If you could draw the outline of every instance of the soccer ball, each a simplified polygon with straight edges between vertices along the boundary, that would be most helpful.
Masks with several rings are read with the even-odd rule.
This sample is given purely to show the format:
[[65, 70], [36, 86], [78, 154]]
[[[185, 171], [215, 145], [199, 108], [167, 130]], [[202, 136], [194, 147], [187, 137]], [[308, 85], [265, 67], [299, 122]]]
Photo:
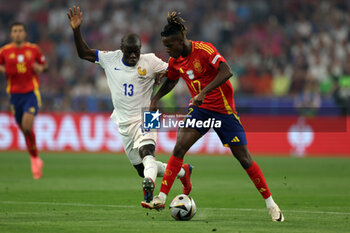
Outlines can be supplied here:
[[178, 220], [190, 220], [196, 213], [196, 205], [193, 199], [190, 197], [184, 194], [180, 194], [175, 197], [172, 201], [169, 206], [171, 216], [175, 219]]

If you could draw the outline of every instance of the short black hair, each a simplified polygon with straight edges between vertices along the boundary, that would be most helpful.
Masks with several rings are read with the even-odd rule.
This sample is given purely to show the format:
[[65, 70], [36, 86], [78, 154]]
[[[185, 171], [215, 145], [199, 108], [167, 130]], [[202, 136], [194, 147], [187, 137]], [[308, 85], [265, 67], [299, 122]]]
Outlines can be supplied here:
[[175, 35], [179, 33], [181, 33], [184, 37], [186, 34], [187, 29], [186, 26], [182, 23], [185, 22], [179, 15], [182, 13], [174, 11], [172, 13], [168, 13], [167, 20], [168, 24], [164, 26], [164, 28], [162, 32], [161, 31], [161, 36], [164, 37]]
[[24, 24], [24, 23], [16, 21], [14, 23], [13, 21], [10, 25], [9, 30], [11, 31], [14, 26], [23, 26], [23, 27], [26, 32], [26, 28]]
[[140, 35], [138, 35], [134, 33], [129, 33], [131, 34], [127, 34], [122, 37], [121, 44], [122, 46], [129, 45], [135, 45], [140, 44], [141, 46], [141, 40], [139, 36]]

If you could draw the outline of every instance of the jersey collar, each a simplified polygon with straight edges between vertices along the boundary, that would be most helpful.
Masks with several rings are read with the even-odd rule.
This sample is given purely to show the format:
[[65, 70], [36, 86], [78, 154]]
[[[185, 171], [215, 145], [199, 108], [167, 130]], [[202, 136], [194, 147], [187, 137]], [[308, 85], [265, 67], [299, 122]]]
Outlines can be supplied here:
[[[122, 59], [121, 59], [123, 64], [128, 67], [134, 67], [134, 66], [126, 64], [124, 61], [123, 57]], [[137, 64], [136, 62], [136, 64], [135, 67]]]

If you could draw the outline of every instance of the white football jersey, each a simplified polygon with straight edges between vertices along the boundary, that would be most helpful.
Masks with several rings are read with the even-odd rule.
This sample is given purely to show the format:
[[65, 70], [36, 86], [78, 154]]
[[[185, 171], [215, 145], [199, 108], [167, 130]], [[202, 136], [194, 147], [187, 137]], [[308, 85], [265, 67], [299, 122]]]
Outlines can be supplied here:
[[141, 54], [138, 63], [134, 66], [126, 66], [122, 60], [123, 54], [121, 50], [111, 51], [102, 51], [96, 50], [96, 59], [95, 63], [99, 64], [105, 71], [107, 77], [107, 81], [111, 94], [114, 110], [111, 116], [112, 120], [119, 125], [126, 125], [136, 121], [140, 121], [142, 118], [142, 112], [145, 108], [149, 108], [155, 80], [155, 74], [159, 72], [167, 69], [168, 64], [157, 57], [153, 53]]

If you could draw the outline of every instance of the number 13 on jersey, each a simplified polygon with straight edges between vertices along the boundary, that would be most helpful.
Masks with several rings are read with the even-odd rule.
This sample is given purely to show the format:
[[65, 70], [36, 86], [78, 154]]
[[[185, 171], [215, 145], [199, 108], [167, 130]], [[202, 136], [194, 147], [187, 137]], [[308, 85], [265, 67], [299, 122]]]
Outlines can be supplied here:
[[133, 84], [129, 84], [125, 83], [123, 84], [124, 88], [124, 95], [127, 96], [133, 96], [134, 92], [134, 88]]

